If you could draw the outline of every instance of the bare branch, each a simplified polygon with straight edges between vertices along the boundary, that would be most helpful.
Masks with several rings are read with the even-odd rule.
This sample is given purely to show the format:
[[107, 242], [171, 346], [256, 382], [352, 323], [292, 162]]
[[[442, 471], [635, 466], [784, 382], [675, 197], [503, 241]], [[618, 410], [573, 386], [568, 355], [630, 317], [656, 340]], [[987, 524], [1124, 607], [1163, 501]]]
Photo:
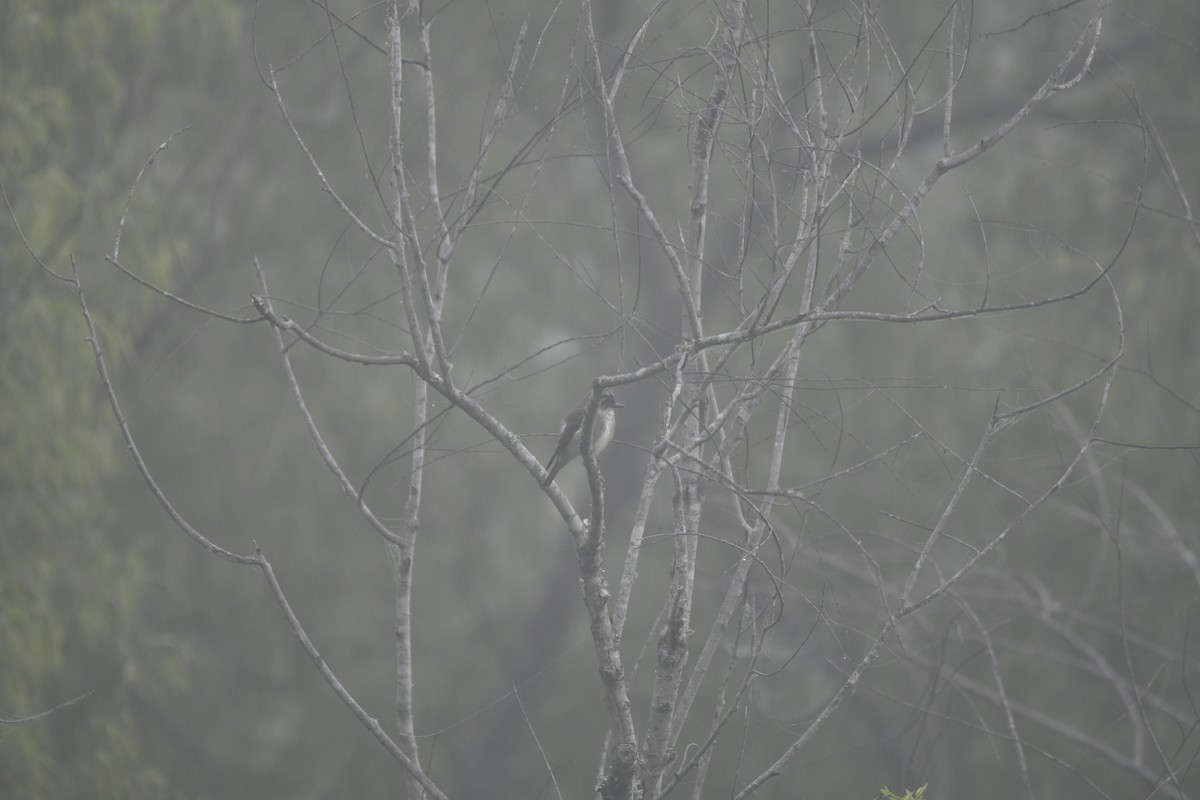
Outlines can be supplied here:
[[195, 529], [174, 507], [153, 477], [136, 444], [117, 398], [108, 370], [94, 320], [87, 305], [85, 293], [79, 278], [78, 271], [72, 257], [73, 287], [77, 295], [81, 311], [88, 329], [88, 342], [93, 352], [96, 366], [103, 387], [126, 447], [144, 481], [164, 509], [176, 524], [182, 530], [199, 545], [215, 555], [235, 563], [246, 564], [257, 563], [253, 556], [239, 555], [216, 544]]
[[319, 672], [335, 693], [351, 710], [376, 739], [405, 769], [414, 781], [432, 797], [441, 800], [448, 800], [447, 796], [425, 775], [418, 762], [411, 759], [385, 732], [376, 719], [370, 716], [343, 686], [330, 669], [308, 636], [287, 600], [270, 564], [261, 551], [256, 546], [256, 554], [250, 562], [256, 565], [266, 579], [273, 595], [306, 653], [317, 667]]

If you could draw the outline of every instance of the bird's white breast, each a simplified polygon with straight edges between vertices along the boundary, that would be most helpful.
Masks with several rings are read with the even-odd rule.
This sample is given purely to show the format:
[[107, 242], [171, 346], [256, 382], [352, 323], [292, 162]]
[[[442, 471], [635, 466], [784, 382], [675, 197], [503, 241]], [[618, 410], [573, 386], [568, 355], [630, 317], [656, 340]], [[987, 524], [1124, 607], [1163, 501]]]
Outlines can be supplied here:
[[614, 433], [615, 423], [615, 412], [611, 409], [601, 409], [597, 414], [593, 424], [593, 451], [598, 455], [610, 442]]

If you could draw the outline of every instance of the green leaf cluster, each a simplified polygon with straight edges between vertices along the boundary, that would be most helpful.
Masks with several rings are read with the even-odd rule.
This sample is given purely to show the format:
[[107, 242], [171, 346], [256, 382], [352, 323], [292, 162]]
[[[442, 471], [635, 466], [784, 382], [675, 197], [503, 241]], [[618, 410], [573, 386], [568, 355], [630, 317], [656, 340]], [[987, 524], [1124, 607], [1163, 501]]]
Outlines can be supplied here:
[[[87, 3], [9, 0], [0, 4], [0, 181], [8, 204], [0, 216], [0, 502], [0, 714], [9, 723], [0, 742], [0, 796], [30, 798], [158, 798], [169, 795], [166, 776], [147, 756], [146, 735], [135, 720], [135, 710], [185, 685], [186, 649], [146, 627], [145, 597], [152, 578], [136, 536], [118, 526], [109, 484], [123, 451], [99, 386], [75, 292], [59, 276], [68, 276], [76, 259], [88, 285], [104, 292], [102, 253], [107, 249], [139, 161], [151, 153], [134, 122], [171, 84], [158, 70], [170, 44], [163, 32], [173, 5], [144, 0], [104, 0]], [[187, 248], [191, 231], [183, 230], [169, 249], [133, 232], [125, 243], [154, 278], [168, 275], [171, 256]], [[114, 367], [149, 317], [149, 305], [133, 303], [107, 313], [101, 323], [120, 321], [121, 337], [103, 342]], [[217, 22], [192, 28], [193, 48], [224, 52], [234, 18], [227, 11], [207, 17]], [[206, 1], [175, 11], [203, 16], [226, 5]], [[146, 197], [162, 199], [170, 187], [147, 180]]]
[[902, 795], [898, 795], [890, 791], [886, 786], [881, 789], [880, 800], [925, 800], [925, 794], [926, 784], [915, 790], [908, 790]]

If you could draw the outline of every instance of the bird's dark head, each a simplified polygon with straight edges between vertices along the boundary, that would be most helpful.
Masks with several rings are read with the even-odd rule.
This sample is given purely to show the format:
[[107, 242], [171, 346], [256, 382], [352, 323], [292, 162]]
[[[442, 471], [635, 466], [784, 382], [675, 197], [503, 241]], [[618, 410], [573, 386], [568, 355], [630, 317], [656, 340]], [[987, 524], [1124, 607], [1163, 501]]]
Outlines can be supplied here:
[[599, 408], [603, 410], [609, 410], [624, 407], [624, 405], [616, 400], [614, 393], [611, 390], [605, 389], [601, 395], [599, 402]]

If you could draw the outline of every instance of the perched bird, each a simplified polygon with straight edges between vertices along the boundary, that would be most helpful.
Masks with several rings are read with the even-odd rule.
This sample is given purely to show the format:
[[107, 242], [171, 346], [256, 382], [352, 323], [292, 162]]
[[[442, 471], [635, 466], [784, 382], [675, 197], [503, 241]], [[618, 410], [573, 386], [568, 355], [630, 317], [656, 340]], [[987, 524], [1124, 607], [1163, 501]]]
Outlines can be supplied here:
[[[580, 433], [584, 422], [587, 403], [586, 398], [584, 403], [566, 415], [560, 425], [560, 432], [555, 451], [547, 466], [548, 474], [542, 485], [547, 487], [562, 468], [568, 463], [580, 455]], [[615, 408], [625, 407], [617, 401], [612, 391], [605, 389], [601, 395], [592, 428], [592, 451], [598, 455], [611, 441], [615, 426]]]

